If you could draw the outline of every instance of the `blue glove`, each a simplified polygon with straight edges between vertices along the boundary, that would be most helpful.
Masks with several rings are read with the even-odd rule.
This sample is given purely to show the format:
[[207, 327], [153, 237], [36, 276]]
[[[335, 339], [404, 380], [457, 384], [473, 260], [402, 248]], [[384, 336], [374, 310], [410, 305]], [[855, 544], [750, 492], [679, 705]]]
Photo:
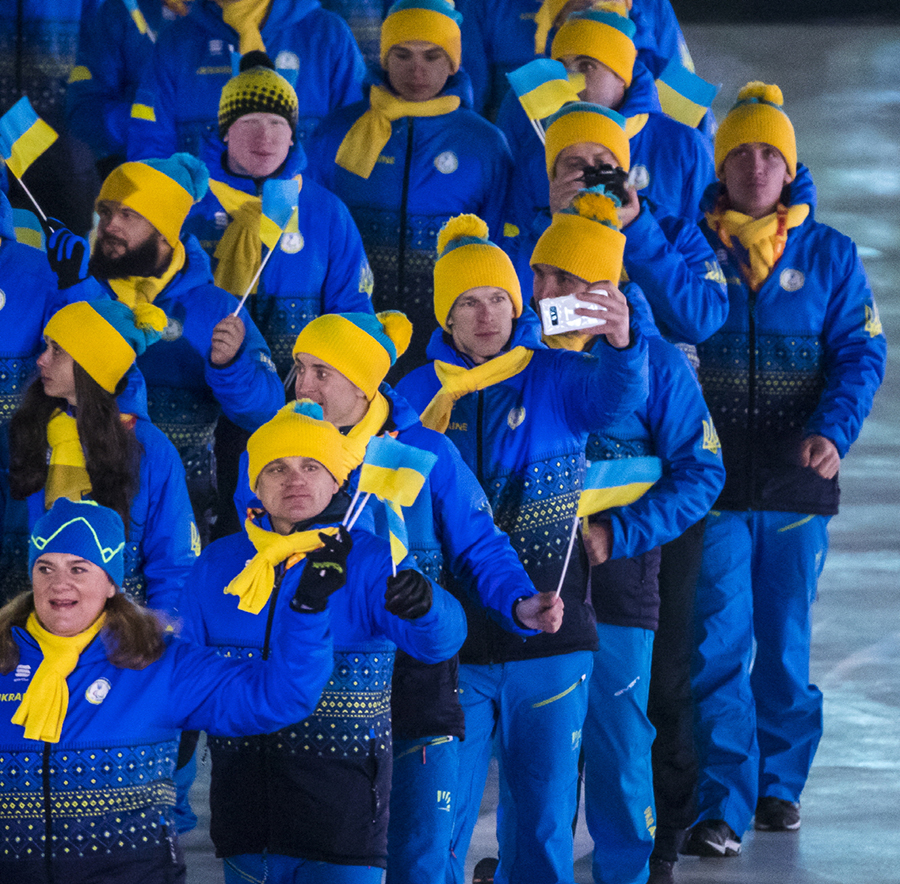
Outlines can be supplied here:
[[67, 289], [88, 277], [88, 264], [90, 257], [90, 248], [87, 240], [71, 232], [55, 219], [49, 219], [41, 224], [47, 236], [47, 254], [50, 267], [57, 276], [59, 289]]

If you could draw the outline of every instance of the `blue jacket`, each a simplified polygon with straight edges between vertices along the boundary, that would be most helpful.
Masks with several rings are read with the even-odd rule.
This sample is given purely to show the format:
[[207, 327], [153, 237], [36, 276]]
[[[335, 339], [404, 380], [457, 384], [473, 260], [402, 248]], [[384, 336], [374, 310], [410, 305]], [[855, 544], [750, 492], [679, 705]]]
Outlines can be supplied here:
[[[535, 58], [535, 17], [542, 4], [542, 0], [460, 0], [456, 7], [462, 14], [463, 65], [472, 79], [476, 108], [493, 120], [509, 88], [505, 75]], [[660, 57], [667, 60], [677, 56], [684, 62], [690, 58], [684, 38], [669, 0], [635, 0], [630, 15], [636, 26], [635, 42], [639, 59], [647, 58], [648, 62]], [[546, 51], [549, 55], [554, 31], [547, 39]]]
[[391, 0], [321, 0], [324, 8], [339, 15], [347, 22], [362, 53], [366, 66], [380, 67], [380, 34], [381, 26], [389, 8], [392, 4]]
[[[666, 339], [676, 343], [694, 344], [708, 337], [724, 322], [728, 309], [724, 278], [713, 250], [694, 221], [658, 212], [643, 198], [640, 213], [622, 232], [626, 238], [623, 260], [624, 277], [638, 284], [652, 308], [655, 324]], [[503, 246], [512, 259], [524, 291], [531, 291], [533, 275], [530, 264], [535, 245], [543, 232], [550, 226], [551, 218], [548, 205], [539, 211], [530, 227], [504, 239]]]
[[[308, 176], [303, 176], [298, 206], [298, 234], [285, 233], [264, 270], [256, 292], [246, 302], [247, 309], [272, 351], [273, 360], [280, 375], [285, 377], [293, 365], [292, 350], [299, 333], [309, 321], [325, 313], [352, 312], [371, 312], [372, 275], [359, 233], [349, 212], [340, 200]], [[183, 229], [187, 233], [194, 233], [215, 265], [214, 252], [230, 220], [211, 189], [192, 209]], [[262, 181], [228, 172], [225, 164], [224, 145], [217, 136], [205, 159], [213, 178], [246, 193], [261, 195]], [[291, 150], [284, 169], [271, 178], [288, 179], [299, 174], [306, 164], [303, 148], [298, 144]]]
[[[199, 155], [204, 139], [216, 133], [219, 101], [223, 87], [232, 75], [232, 51], [239, 51], [239, 34], [223, 22], [221, 7], [213, 0], [195, 0], [189, 15], [164, 30], [155, 46], [136, 93], [128, 135], [128, 158], [167, 157], [178, 150]], [[322, 9], [318, 0], [274, 0], [260, 31], [268, 53], [280, 71], [298, 70], [294, 84], [299, 100], [298, 138], [303, 142], [330, 111], [360, 99], [365, 66], [347, 23], [335, 15]]]
[[84, 19], [80, 28], [76, 65], [71, 71], [66, 91], [66, 120], [69, 131], [92, 149], [96, 158], [116, 157], [121, 161], [125, 156], [131, 109], [143, 69], [151, 54], [154, 43], [161, 29], [176, 17], [160, 0], [138, 0], [138, 7], [150, 31], [141, 33], [123, 0], [107, 0], [102, 2], [94, 15]]
[[[434, 117], [404, 117], [392, 123], [392, 133], [368, 180], [337, 166], [334, 160], [344, 136], [369, 107], [366, 101], [338, 110], [325, 121], [308, 149], [311, 173], [347, 205], [361, 234], [375, 279], [373, 297], [376, 309], [399, 309], [406, 313], [414, 325], [414, 338], [406, 362], [415, 366], [424, 362], [428, 335], [436, 326], [433, 309], [433, 270], [438, 230], [449, 217], [472, 212], [485, 220], [495, 240], [503, 233], [502, 215], [511, 168], [510, 151], [501, 132], [463, 105], [451, 113]], [[443, 94], [457, 94], [468, 82], [458, 76], [450, 80]]]
[[[143, 379], [137, 369], [131, 369], [129, 385], [117, 399], [121, 413], [135, 416], [134, 431], [142, 449], [139, 470], [139, 488], [131, 504], [129, 531], [125, 551], [125, 579], [122, 589], [135, 603], [175, 614], [182, 587], [200, 551], [200, 539], [191, 508], [183, 466], [173, 445], [165, 435], [150, 422], [146, 412], [146, 394]], [[42, 489], [29, 497], [29, 531], [45, 512], [44, 493]], [[27, 589], [31, 579], [27, 571], [27, 553], [28, 535], [25, 535], [22, 548], [23, 589]]]
[[[391, 567], [389, 543], [357, 527], [352, 530], [353, 546], [347, 561], [348, 583], [330, 597], [328, 604], [334, 645], [334, 668], [319, 704], [311, 715], [276, 733], [249, 739], [212, 739], [211, 834], [218, 856], [269, 852], [340, 864], [385, 866], [387, 818], [391, 763], [390, 690], [394, 654], [397, 646], [428, 663], [452, 658], [466, 635], [462, 609], [449, 594], [433, 583], [434, 602], [431, 611], [414, 621], [403, 620], [384, 610], [384, 594]], [[267, 657], [272, 625], [294, 616], [288, 607], [306, 563], [302, 561], [286, 571], [279, 565], [272, 596], [258, 616], [237, 610], [238, 599], [221, 591], [256, 552], [243, 532], [217, 541], [204, 550], [190, 579], [182, 607], [186, 636], [216, 648], [222, 656]], [[339, 522], [339, 516], [303, 526], [310, 528]], [[400, 567], [415, 567], [408, 558]]]
[[96, 638], [85, 650], [67, 681], [70, 701], [58, 744], [23, 739], [23, 728], [10, 721], [43, 657], [36, 642], [24, 629], [13, 628], [13, 637], [21, 652], [18, 667], [0, 678], [0, 752], [4, 760], [3, 798], [17, 809], [4, 824], [0, 852], [0, 881], [46, 881], [45, 834], [52, 832], [53, 881], [57, 884], [79, 884], [98, 857], [125, 868], [105, 869], [103, 880], [128, 881], [127, 865], [175, 850], [175, 788], [172, 780], [181, 729], [201, 729], [227, 737], [269, 731], [306, 716], [314, 707], [330, 673], [332, 654], [329, 613], [300, 615], [287, 610], [274, 629], [273, 652], [268, 662], [225, 660], [213, 650], [169, 638], [163, 658], [141, 670], [120, 669], [109, 662], [102, 640]]
[[[647, 114], [646, 124], [629, 139], [631, 165], [639, 195], [649, 200], [658, 215], [671, 215], [692, 220], [698, 220], [700, 202], [705, 188], [715, 177], [711, 143], [701, 132], [676, 121], [662, 113], [653, 77], [641, 63], [636, 61], [633, 81], [618, 112], [626, 118]], [[520, 229], [528, 229], [534, 217], [549, 205], [549, 186], [544, 149], [514, 94], [507, 95], [497, 123], [506, 134], [510, 144], [516, 145], [514, 171], [506, 219]]]
[[[663, 475], [637, 502], [601, 512], [590, 519], [607, 522], [612, 532], [611, 560], [639, 556], [675, 538], [706, 515], [721, 490], [725, 479], [719, 442], [694, 372], [684, 355], [657, 333], [647, 304], [637, 286], [630, 284], [624, 289], [648, 345], [649, 395], [645, 405], [608, 427], [603, 434], [592, 434], [587, 445], [588, 461], [607, 460], [654, 455], [662, 459]], [[592, 597], [598, 622], [649, 629], [657, 627], [659, 599], [655, 583], [646, 592], [629, 593], [620, 587], [612, 592], [602, 581], [593, 581]]]
[[[739, 268], [739, 258], [724, 246], [703, 220], [701, 226], [716, 252], [728, 283], [729, 315], [723, 327], [699, 348], [701, 384], [721, 440], [727, 479], [715, 508], [735, 510], [768, 510], [829, 515], [837, 512], [839, 500], [838, 478], [824, 479], [811, 468], [797, 466], [798, 451], [803, 438], [818, 434], [832, 440], [842, 458], [858, 435], [885, 372], [886, 344], [876, 306], [855, 244], [846, 236], [814, 219], [815, 200], [807, 172], [802, 165], [789, 189], [791, 204], [809, 203], [811, 213], [801, 225], [789, 230], [783, 255], [757, 293], [751, 291]], [[711, 208], [719, 194], [719, 184], [710, 186], [704, 208]]]
[[[632, 346], [621, 351], [605, 345], [598, 348], [595, 356], [548, 349], [542, 344], [536, 315], [528, 308], [515, 325], [509, 347], [521, 345], [534, 352], [529, 364], [514, 377], [459, 399], [453, 407], [446, 435], [457, 447], [487, 494], [497, 526], [507, 534], [525, 569], [539, 591], [556, 591], [585, 474], [585, 448], [590, 432], [600, 430], [639, 407], [647, 396], [646, 343], [638, 333]], [[522, 640], [488, 621], [481, 606], [465, 598], [470, 635], [460, 657], [463, 663], [488, 663], [548, 656], [596, 647], [596, 631], [587, 591], [586, 561], [579, 543], [568, 568], [562, 594], [566, 607], [562, 628], [555, 634], [541, 634]], [[419, 412], [423, 411], [440, 387], [433, 363], [406, 375], [397, 388]], [[440, 330], [431, 338], [429, 357], [457, 365], [468, 364]]]

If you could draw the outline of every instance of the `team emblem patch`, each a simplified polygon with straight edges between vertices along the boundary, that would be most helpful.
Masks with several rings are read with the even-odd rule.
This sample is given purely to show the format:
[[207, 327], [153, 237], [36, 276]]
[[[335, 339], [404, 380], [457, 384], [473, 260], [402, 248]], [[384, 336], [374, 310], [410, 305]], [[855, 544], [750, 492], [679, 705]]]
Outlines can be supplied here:
[[216, 228], [223, 230], [229, 225], [231, 219], [225, 211], [218, 211], [214, 213], [214, 223]]
[[720, 441], [712, 420], [703, 420], [703, 439], [702, 448], [711, 452], [716, 455], [721, 448]]
[[286, 50], [281, 50], [276, 57], [274, 63], [277, 72], [288, 80], [293, 87], [296, 83], [296, 80], [300, 65], [299, 57], [296, 53]]
[[865, 305], [865, 331], [872, 337], [878, 336], [882, 333], [883, 329], [880, 319], [877, 307], [873, 301], [872, 306]]
[[293, 233], [284, 233], [281, 238], [281, 250], [288, 254], [296, 254], [304, 247], [305, 241], [301, 233], [295, 232]]
[[4, 291], [0, 289], [0, 309], [1, 311], [6, 304], [7, 299]]
[[788, 292], [795, 292], [801, 289], [805, 283], [805, 275], [799, 270], [790, 268], [786, 268], [781, 273], [779, 279], [780, 284], [783, 289]]
[[507, 423], [510, 429], [514, 430], [523, 423], [526, 413], [525, 407], [515, 407], [510, 410], [507, 417]]
[[374, 276], [370, 267], [367, 261], [363, 261], [360, 266], [359, 285], [359, 292], [365, 294], [371, 299], [374, 287]]
[[111, 689], [111, 683], [105, 678], [99, 678], [90, 685], [86, 691], [85, 696], [88, 702], [94, 705], [98, 705], [103, 702]]
[[640, 165], [632, 166], [631, 171], [635, 188], [638, 190], [644, 189], [650, 185], [650, 173], [646, 166]]
[[183, 333], [183, 324], [178, 320], [172, 317], [169, 317], [167, 325], [161, 336], [162, 340], [167, 341], [174, 341], [180, 338]]
[[450, 174], [456, 171], [459, 165], [457, 155], [452, 151], [444, 151], [437, 156], [434, 161], [434, 165], [437, 170], [443, 174]]

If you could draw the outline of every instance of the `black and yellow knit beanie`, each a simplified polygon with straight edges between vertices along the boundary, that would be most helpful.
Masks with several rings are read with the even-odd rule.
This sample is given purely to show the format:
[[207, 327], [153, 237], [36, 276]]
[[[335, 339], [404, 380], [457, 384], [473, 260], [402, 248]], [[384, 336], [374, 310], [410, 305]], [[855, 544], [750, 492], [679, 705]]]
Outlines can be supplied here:
[[230, 127], [238, 118], [251, 113], [270, 113], [283, 117], [295, 131], [298, 118], [298, 99], [295, 91], [288, 81], [277, 73], [272, 62], [264, 52], [255, 50], [244, 55], [240, 64], [240, 73], [228, 81], [222, 91], [218, 113], [219, 135], [224, 139]]

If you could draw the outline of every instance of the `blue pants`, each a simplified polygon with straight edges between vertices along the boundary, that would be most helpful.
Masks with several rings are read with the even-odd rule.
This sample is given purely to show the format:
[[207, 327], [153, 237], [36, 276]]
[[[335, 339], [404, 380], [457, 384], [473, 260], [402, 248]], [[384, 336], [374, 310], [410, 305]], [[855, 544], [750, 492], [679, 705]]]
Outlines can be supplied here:
[[594, 842], [593, 877], [595, 884], [645, 884], [649, 873], [648, 864], [654, 841], [655, 821], [651, 752], [655, 731], [646, 716], [653, 643], [653, 631], [638, 628], [598, 624], [599, 651], [595, 652], [584, 731], [585, 777], [584, 788], [587, 827]]
[[312, 861], [276, 854], [245, 854], [224, 858], [224, 884], [380, 884], [384, 870], [375, 867], [339, 865]]
[[388, 836], [388, 864], [386, 884], [432, 884], [444, 881], [449, 860], [456, 798], [459, 740], [449, 735], [411, 740], [394, 739], [393, 744], [393, 765]]
[[827, 517], [797, 513], [712, 511], [707, 518], [704, 551], [696, 603], [697, 651], [693, 684], [697, 706], [700, 773], [698, 793], [699, 819], [724, 819], [739, 836], [748, 828], [759, 795], [797, 801], [804, 787], [822, 731], [822, 694], [809, 680], [811, 607], [827, 550]]
[[466, 854], [478, 816], [495, 731], [500, 772], [500, 789], [497, 823], [500, 865], [494, 877], [497, 884], [524, 884], [528, 882], [574, 883], [572, 823], [576, 808], [578, 763], [593, 653], [586, 651], [493, 665], [460, 665], [460, 700], [466, 716], [466, 739], [460, 744], [458, 801], [448, 882], [462, 884]]

